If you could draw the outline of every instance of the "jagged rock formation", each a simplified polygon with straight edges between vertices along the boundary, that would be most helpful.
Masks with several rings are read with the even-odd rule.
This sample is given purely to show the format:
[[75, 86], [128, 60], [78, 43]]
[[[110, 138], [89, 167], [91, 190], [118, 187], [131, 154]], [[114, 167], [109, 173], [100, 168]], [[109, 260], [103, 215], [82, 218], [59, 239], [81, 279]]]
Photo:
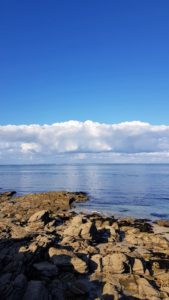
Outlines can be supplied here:
[[46, 193], [13, 198], [5, 197], [1, 200], [0, 229], [0, 299], [7, 300], [36, 300], [92, 299], [150, 299], [154, 300], [163, 299], [169, 299], [169, 228], [166, 223], [151, 224], [146, 220], [139, 220], [130, 218], [116, 219], [112, 217], [105, 217], [95, 213], [89, 215], [76, 213], [68, 210], [73, 202], [87, 200], [87, 195], [83, 193], [69, 193], [60, 192], [56, 193]]

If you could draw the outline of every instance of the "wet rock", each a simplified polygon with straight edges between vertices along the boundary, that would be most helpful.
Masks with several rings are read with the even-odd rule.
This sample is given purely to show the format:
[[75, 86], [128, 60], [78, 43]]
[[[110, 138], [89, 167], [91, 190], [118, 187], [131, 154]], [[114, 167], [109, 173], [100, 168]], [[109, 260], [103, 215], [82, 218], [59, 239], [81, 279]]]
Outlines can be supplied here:
[[16, 194], [16, 191], [8, 191], [6, 192], [0, 193], [0, 201], [4, 201], [9, 200]]

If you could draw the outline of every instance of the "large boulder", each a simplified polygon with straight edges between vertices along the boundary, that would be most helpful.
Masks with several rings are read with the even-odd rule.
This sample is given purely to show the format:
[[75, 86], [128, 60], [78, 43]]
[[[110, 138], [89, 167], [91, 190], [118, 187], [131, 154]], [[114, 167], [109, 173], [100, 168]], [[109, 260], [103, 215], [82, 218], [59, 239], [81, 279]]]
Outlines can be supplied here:
[[109, 254], [104, 257], [103, 260], [103, 271], [107, 273], [107, 272], [112, 273], [120, 273], [120, 274], [125, 272], [128, 266], [128, 260], [126, 255], [122, 253], [112, 253], [114, 254]]
[[49, 256], [52, 262], [58, 267], [65, 270], [70, 270], [83, 274], [87, 272], [87, 264], [85, 261], [78, 257], [71, 251], [64, 249], [60, 249], [52, 247], [50, 248], [49, 249]]

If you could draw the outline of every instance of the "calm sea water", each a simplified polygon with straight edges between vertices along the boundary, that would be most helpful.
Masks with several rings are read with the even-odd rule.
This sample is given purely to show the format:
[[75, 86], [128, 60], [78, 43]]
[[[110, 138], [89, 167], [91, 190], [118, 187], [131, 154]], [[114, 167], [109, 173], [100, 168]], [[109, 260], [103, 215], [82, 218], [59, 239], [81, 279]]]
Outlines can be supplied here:
[[162, 218], [169, 219], [169, 165], [165, 164], [158, 165], [120, 164], [94, 164], [80, 165], [17, 165], [0, 166], [0, 184], [1, 192], [8, 190], [15, 190], [20, 194], [35, 192], [64, 190], [71, 191], [85, 191], [89, 193], [90, 197], [90, 201], [83, 204], [77, 205], [76, 209], [82, 211], [98, 211], [106, 214], [124, 216], [134, 216], [142, 218], [144, 217], [153, 219]]

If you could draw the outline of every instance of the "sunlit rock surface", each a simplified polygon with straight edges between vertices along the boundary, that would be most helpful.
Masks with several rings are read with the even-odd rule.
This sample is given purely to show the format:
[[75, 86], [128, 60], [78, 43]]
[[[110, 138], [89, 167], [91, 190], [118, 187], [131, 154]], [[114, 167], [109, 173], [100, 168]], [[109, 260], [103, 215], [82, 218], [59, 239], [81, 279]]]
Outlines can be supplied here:
[[9, 300], [25, 300], [57, 299], [61, 300], [68, 299], [118, 299], [169, 299], [169, 231], [168, 222], [157, 221], [154, 225], [145, 220], [130, 218], [116, 219], [112, 217], [105, 217], [95, 213], [89, 215], [81, 213], [78, 214], [69, 210], [76, 201], [86, 201], [89, 197], [84, 193], [52, 192], [17, 197], [12, 193], [0, 194], [0, 299]]

